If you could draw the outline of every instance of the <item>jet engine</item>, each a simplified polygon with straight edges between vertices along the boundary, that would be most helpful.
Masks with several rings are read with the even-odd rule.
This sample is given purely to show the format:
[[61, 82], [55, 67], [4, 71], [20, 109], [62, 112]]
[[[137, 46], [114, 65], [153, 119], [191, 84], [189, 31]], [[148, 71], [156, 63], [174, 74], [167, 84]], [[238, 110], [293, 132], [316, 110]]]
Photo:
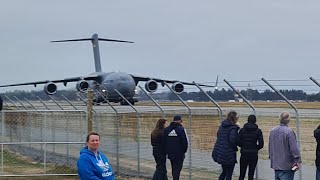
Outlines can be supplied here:
[[172, 86], [172, 88], [177, 94], [181, 94], [184, 90], [184, 85], [183, 84], [179, 82], [175, 82]]
[[45, 90], [46, 94], [51, 95], [55, 94], [57, 90], [57, 88], [56, 84], [52, 83], [54, 82], [49, 82], [47, 83], [46, 83], [44, 87], [44, 92]]
[[152, 93], [157, 91], [158, 87], [158, 85], [156, 81], [152, 80], [148, 80], [145, 84], [145, 88], [148, 92], [152, 92]]
[[86, 92], [84, 91], [88, 90], [89, 86], [89, 83], [88, 82], [84, 80], [79, 80], [81, 81], [78, 81], [76, 85], [76, 89], [81, 92]]

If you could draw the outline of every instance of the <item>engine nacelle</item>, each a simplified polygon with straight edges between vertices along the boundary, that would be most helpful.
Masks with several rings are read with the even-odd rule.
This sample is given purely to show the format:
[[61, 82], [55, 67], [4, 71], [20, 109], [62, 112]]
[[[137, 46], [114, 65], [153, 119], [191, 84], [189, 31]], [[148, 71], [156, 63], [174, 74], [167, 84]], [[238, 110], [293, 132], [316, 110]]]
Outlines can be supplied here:
[[158, 85], [156, 81], [152, 80], [148, 80], [145, 84], [145, 88], [147, 91], [152, 93], [157, 91], [158, 87]]
[[44, 92], [45, 90], [46, 94], [51, 95], [55, 94], [57, 90], [57, 88], [56, 84], [52, 83], [54, 82], [49, 82], [47, 83], [46, 83], [44, 87]]
[[172, 88], [177, 94], [181, 94], [184, 90], [184, 85], [183, 84], [179, 82], [175, 82], [172, 86]]
[[81, 81], [78, 81], [76, 85], [76, 89], [81, 92], [83, 92], [87, 91], [89, 87], [89, 83], [88, 82], [84, 80], [79, 80]]

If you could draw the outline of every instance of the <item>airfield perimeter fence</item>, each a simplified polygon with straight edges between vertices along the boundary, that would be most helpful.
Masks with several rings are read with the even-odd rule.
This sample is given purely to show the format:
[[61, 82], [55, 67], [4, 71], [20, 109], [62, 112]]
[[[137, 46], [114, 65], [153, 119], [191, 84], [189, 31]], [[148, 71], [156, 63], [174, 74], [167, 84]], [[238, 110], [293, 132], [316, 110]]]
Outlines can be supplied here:
[[[216, 140], [217, 131], [221, 121], [218, 109], [206, 103], [204, 107], [196, 107], [191, 105], [192, 124], [188, 122], [189, 112], [184, 106], [162, 106], [163, 113], [153, 106], [135, 106], [140, 114], [138, 119], [135, 112], [127, 106], [115, 106], [119, 111], [118, 117], [108, 106], [103, 105], [95, 107], [93, 129], [101, 135], [101, 150], [107, 155], [114, 170], [118, 174], [135, 177], [151, 178], [155, 169], [155, 164], [152, 154], [152, 148], [150, 144], [150, 134], [159, 118], [164, 117], [170, 122], [174, 114], [181, 114], [183, 118], [183, 124], [192, 140], [189, 144], [193, 151], [188, 150], [181, 175], [181, 179], [217, 179], [221, 169], [219, 165], [212, 160], [211, 156], [212, 148]], [[4, 110], [1, 114], [1, 135], [0, 176], [20, 176], [77, 175], [76, 162], [79, 155], [79, 151], [83, 148], [87, 129], [86, 111], [80, 110], [41, 110]], [[302, 179], [315, 179], [315, 169], [314, 164], [316, 144], [313, 135], [313, 131], [320, 123], [320, 111], [313, 109], [300, 109], [300, 139], [303, 167]], [[258, 164], [259, 174], [259, 179], [264, 180], [273, 179], [273, 171], [270, 167], [270, 163], [268, 159], [268, 138], [270, 130], [279, 123], [278, 116], [281, 111], [289, 111], [293, 116], [289, 126], [297, 132], [294, 112], [284, 103], [277, 103], [278, 108], [255, 108], [258, 119], [257, 125], [262, 129], [265, 141], [265, 147], [260, 151]], [[244, 103], [228, 103], [222, 107], [224, 116], [229, 110], [236, 110], [240, 115], [240, 120], [241, 125], [245, 124], [247, 116], [253, 112], [251, 108], [243, 107]], [[171, 165], [167, 162], [168, 174], [171, 178]], [[239, 163], [235, 169], [235, 176], [239, 176]]]

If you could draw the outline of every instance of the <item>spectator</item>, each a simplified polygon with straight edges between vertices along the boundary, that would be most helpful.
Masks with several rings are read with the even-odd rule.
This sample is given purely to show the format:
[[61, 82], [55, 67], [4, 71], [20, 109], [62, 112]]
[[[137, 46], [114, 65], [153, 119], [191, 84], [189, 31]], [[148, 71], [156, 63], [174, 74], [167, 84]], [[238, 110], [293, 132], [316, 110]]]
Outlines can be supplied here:
[[2, 111], [3, 105], [3, 100], [0, 94], [0, 111]]
[[[290, 113], [286, 112], [282, 112], [280, 115], [280, 124], [272, 129], [270, 133], [269, 140], [269, 156], [271, 163], [271, 168], [273, 168], [275, 172], [275, 180], [293, 180], [295, 171], [299, 169], [301, 161], [299, 149], [297, 145], [297, 140], [294, 131], [288, 127], [290, 120]], [[296, 168], [293, 170], [291, 169]]]
[[320, 124], [317, 128], [317, 130], [316, 128], [314, 132], [314, 136], [316, 139], [317, 143], [316, 154], [316, 158], [315, 162], [317, 170], [316, 168], [316, 180], [320, 180]]
[[166, 121], [165, 119], [159, 119], [157, 122], [155, 129], [152, 131], [151, 136], [151, 144], [153, 148], [153, 155], [156, 162], [156, 170], [154, 173], [152, 180], [168, 180], [167, 174], [166, 163], [166, 155], [164, 151], [163, 137]]
[[219, 177], [219, 180], [231, 180], [232, 178], [233, 171], [236, 163], [237, 163], [236, 153], [238, 149], [237, 147], [238, 143], [238, 132], [239, 128], [238, 123], [238, 119], [237, 112], [233, 111], [232, 111], [228, 113], [227, 117], [228, 118], [223, 121], [222, 122], [218, 130], [217, 135], [217, 139], [213, 149], [212, 156], [213, 160], [222, 166], [222, 171]]
[[180, 173], [182, 169], [183, 163], [185, 156], [185, 154], [188, 148], [188, 141], [185, 130], [182, 125], [182, 120], [181, 116], [177, 115], [175, 116], [174, 116], [173, 120], [167, 128], [165, 128], [164, 133], [164, 137], [165, 151], [169, 158], [171, 163], [173, 180], [179, 180], [180, 176]]
[[112, 170], [112, 168], [106, 156], [98, 149], [100, 144], [100, 137], [98, 133], [94, 132], [90, 132], [87, 136], [86, 141], [86, 147], [83, 148], [80, 152], [80, 156], [77, 163], [78, 173], [80, 180], [114, 180], [114, 174]]
[[239, 134], [239, 145], [241, 148], [240, 153], [241, 151], [240, 164], [240, 173], [239, 180], [244, 180], [246, 173], [247, 168], [249, 165], [248, 180], [253, 180], [254, 174], [255, 169], [258, 161], [258, 151], [263, 148], [264, 144], [263, 135], [261, 129], [259, 129], [256, 123], [256, 116], [254, 115], [249, 115], [248, 117], [248, 121], [244, 126], [244, 127], [240, 129]]

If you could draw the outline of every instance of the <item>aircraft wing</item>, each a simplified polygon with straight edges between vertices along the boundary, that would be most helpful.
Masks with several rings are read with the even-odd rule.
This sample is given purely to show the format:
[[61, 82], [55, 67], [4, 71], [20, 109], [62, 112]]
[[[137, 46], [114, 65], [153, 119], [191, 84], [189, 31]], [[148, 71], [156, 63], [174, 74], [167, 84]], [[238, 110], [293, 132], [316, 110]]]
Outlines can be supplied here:
[[65, 85], [69, 82], [74, 82], [85, 79], [85, 77], [73, 77], [71, 78], [67, 78], [59, 80], [50, 80], [38, 81], [22, 83], [13, 84], [1, 85], [0, 86], [1, 87], [19, 86], [28, 85], [34, 85], [35, 87], [39, 84], [45, 84], [50, 82], [57, 83], [63, 83]]
[[[195, 85], [194, 83], [186, 82], [175, 80], [166, 80], [157, 78], [147, 77], [137, 76], [130, 74], [134, 79], [136, 82], [137, 84], [140, 81], [144, 81], [153, 80], [157, 82], [162, 83], [164, 82], [172, 84], [178, 82], [179, 82], [185, 85]], [[211, 87], [215, 88], [215, 86], [202, 84], [198, 84], [200, 85], [198, 86]]]

